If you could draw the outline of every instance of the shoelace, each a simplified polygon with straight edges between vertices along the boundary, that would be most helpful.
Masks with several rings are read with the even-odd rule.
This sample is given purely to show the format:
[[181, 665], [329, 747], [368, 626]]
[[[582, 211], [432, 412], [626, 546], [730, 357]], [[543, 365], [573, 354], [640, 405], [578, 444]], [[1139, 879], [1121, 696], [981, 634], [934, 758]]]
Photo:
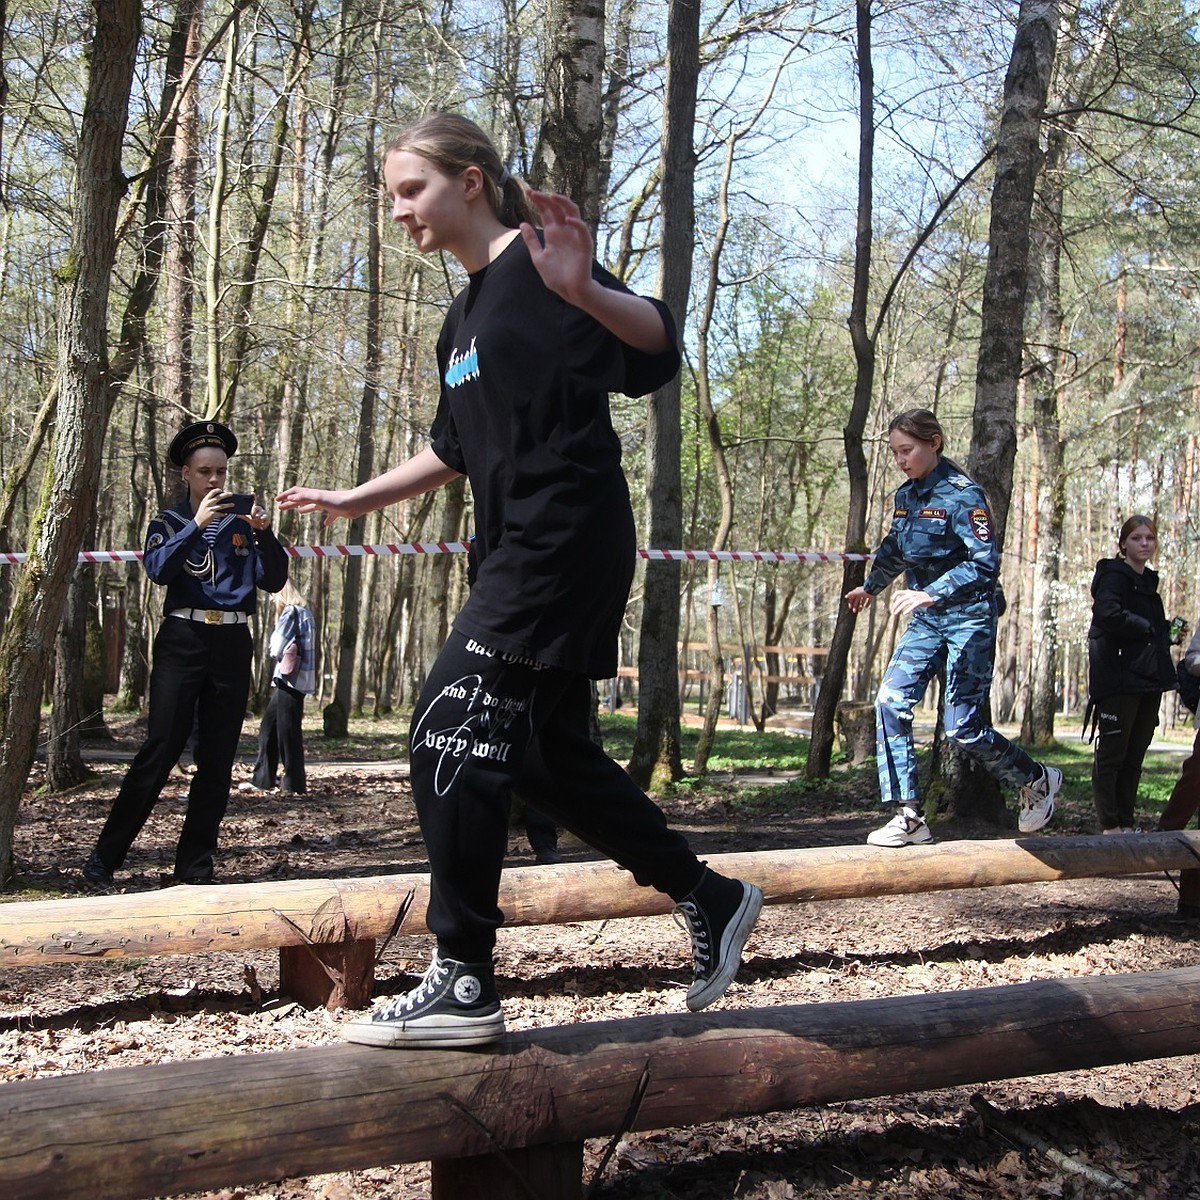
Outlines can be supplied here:
[[1019, 794], [1020, 807], [1022, 811], [1029, 811], [1046, 800], [1048, 796], [1041, 793], [1038, 783], [1029, 783], [1021, 786]]
[[375, 1020], [392, 1020], [403, 1013], [411, 1011], [414, 1007], [423, 1002], [449, 975], [449, 969], [439, 959], [435, 959], [425, 973], [419, 985], [415, 988], [386, 1002], [372, 1014]]
[[707, 932], [705, 924], [701, 917], [698, 907], [693, 901], [685, 900], [677, 904], [673, 912], [675, 921], [681, 928], [685, 927], [684, 921], [679, 920], [681, 916], [686, 919], [686, 926], [692, 941], [694, 974], [698, 977], [704, 978], [710, 965], [710, 947], [706, 937]]

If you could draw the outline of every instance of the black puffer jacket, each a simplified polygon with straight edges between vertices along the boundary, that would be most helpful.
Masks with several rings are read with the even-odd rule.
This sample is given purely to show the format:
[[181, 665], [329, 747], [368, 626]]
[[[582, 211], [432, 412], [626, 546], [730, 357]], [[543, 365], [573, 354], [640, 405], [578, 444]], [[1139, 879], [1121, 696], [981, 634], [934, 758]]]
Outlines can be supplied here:
[[1139, 575], [1123, 559], [1111, 558], [1098, 561], [1091, 587], [1093, 599], [1092, 620], [1089, 632], [1089, 691], [1092, 702], [1114, 695], [1169, 691], [1175, 688], [1175, 671], [1169, 650], [1169, 630], [1158, 588], [1158, 574], [1148, 567]]

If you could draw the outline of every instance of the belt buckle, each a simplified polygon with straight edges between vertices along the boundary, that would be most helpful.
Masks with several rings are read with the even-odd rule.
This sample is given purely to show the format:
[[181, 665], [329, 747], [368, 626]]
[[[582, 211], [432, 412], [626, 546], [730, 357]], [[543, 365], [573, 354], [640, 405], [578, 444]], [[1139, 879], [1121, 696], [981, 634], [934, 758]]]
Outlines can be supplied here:
[[216, 625], [223, 624], [224, 614], [222, 610], [205, 610], [204, 617], [204, 623], [207, 625]]

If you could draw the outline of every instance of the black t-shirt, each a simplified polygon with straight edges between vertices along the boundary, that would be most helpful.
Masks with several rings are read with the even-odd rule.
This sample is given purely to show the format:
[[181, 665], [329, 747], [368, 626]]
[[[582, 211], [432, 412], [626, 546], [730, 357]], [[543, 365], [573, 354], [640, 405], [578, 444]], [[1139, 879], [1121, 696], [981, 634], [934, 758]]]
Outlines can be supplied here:
[[[618, 440], [610, 420], [608, 392], [644, 395], [673, 378], [680, 361], [670, 312], [658, 302], [672, 348], [649, 356], [623, 344], [590, 317], [544, 286], [519, 235], [455, 297], [437, 344], [442, 393], [431, 433], [432, 449], [445, 464], [469, 477], [474, 498], [476, 577], [454, 628], [491, 648], [597, 678], [611, 677], [616, 667], [616, 641], [634, 569], [635, 529]], [[609, 288], [629, 290], [595, 263], [592, 276]]]

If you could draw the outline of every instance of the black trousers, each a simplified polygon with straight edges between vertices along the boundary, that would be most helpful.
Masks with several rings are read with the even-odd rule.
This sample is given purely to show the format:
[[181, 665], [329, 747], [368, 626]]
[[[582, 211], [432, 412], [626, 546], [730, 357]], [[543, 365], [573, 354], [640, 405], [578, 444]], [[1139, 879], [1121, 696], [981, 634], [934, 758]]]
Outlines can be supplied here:
[[213, 625], [167, 616], [154, 639], [150, 686], [147, 736], [128, 771], [97, 842], [96, 852], [109, 871], [118, 869], [149, 816], [196, 723], [195, 772], [191, 779], [186, 814], [176, 853], [174, 872], [176, 879], [202, 879], [211, 876], [219, 826], [227, 807], [232, 771], [250, 686], [251, 640], [247, 625]]
[[307, 792], [302, 727], [303, 710], [305, 694], [278, 680], [272, 688], [271, 695], [260, 726], [258, 755], [253, 774], [254, 785], [264, 790], [270, 790], [277, 786], [279, 766], [284, 765], [283, 789], [300, 795]]
[[1161, 692], [1112, 695], [1096, 702], [1097, 726], [1092, 776], [1093, 800], [1101, 829], [1132, 828], [1134, 824], [1140, 778], [1145, 754], [1157, 725]]
[[414, 711], [410, 734], [411, 783], [432, 872], [427, 924], [444, 955], [468, 962], [490, 961], [502, 915], [497, 903], [500, 873], [506, 849], [510, 795], [514, 787], [538, 809], [633, 873], [639, 884], [654, 887], [680, 901], [696, 887], [705, 870], [681, 834], [670, 829], [660, 809], [589, 736], [590, 682], [582, 675], [510, 659], [454, 632], [433, 666]]

